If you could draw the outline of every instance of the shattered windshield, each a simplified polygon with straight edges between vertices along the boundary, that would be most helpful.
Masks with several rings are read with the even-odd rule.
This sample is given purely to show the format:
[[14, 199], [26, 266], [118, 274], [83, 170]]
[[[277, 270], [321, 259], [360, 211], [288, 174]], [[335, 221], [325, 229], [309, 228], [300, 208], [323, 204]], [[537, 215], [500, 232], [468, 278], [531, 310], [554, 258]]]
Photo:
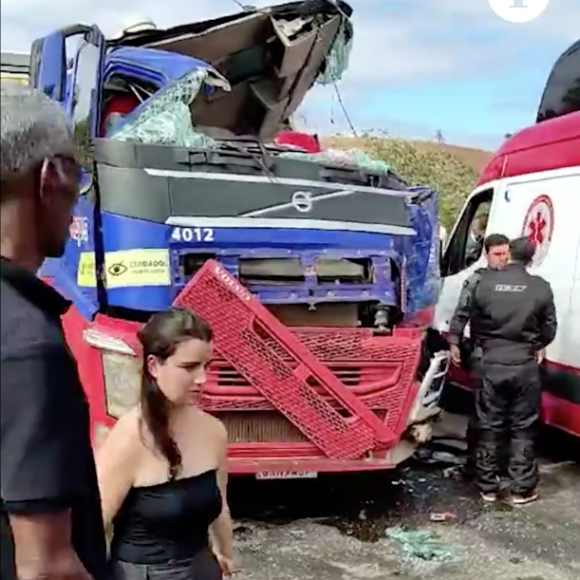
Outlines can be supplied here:
[[[223, 132], [213, 127], [200, 127], [195, 125], [194, 121], [196, 106], [194, 102], [197, 96], [203, 91], [211, 92], [216, 87], [228, 92], [232, 90], [229, 80], [212, 67], [208, 65], [196, 69], [160, 91], [148, 97], [144, 103], [124, 121], [113, 126], [107, 137], [117, 140], [149, 144], [171, 145], [179, 147], [212, 148], [218, 146], [213, 136], [219, 137]], [[345, 19], [341, 24], [317, 77], [315, 83], [321, 85], [336, 83], [347, 69], [352, 43], [352, 25]], [[297, 18], [289, 21], [280, 20], [276, 23], [284, 35], [294, 38], [310, 19]]]
[[144, 103], [127, 122], [121, 125], [119, 129], [111, 134], [110, 138], [118, 140], [149, 144], [160, 144], [196, 148], [210, 148], [217, 145], [216, 141], [207, 135], [195, 130], [192, 119], [190, 106], [201, 90], [211, 89], [212, 86], [219, 86], [223, 89], [229, 91], [230, 87], [228, 81], [211, 67], [194, 70], [172, 85], [153, 96]]
[[[232, 136], [229, 132], [211, 127], [199, 127], [193, 121], [192, 111], [195, 107], [194, 101], [202, 91], [211, 92], [218, 88], [228, 92], [232, 90], [229, 81], [211, 66], [197, 68], [166, 88], [151, 96], [123, 122], [117, 124], [107, 136], [116, 140], [148, 144], [169, 145], [179, 147], [201, 149], [212, 149], [221, 147], [220, 137], [227, 139]], [[355, 149], [348, 150], [328, 149], [314, 153], [306, 153], [300, 149], [280, 153], [281, 156], [320, 164], [350, 168], [354, 167], [386, 175], [393, 171], [392, 167], [383, 161], [373, 158], [363, 151]], [[335, 83], [341, 79], [348, 66], [352, 43], [352, 30], [348, 22], [344, 20], [314, 84], [326, 85]], [[297, 21], [289, 21], [283, 31], [290, 36]]]

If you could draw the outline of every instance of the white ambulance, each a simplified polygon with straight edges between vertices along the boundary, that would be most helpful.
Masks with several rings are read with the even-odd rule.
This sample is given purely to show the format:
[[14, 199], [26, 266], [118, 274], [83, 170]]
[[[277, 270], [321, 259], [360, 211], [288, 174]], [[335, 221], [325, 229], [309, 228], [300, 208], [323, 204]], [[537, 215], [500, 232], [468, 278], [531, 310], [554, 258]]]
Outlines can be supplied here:
[[[530, 272], [542, 276], [550, 282], [555, 296], [559, 326], [556, 338], [548, 348], [543, 370], [545, 381], [543, 414], [545, 422], [580, 437], [580, 40], [563, 54], [556, 64], [548, 81], [539, 109], [536, 124], [523, 130], [506, 141], [484, 170], [476, 188], [467, 200], [446, 242], [442, 259], [443, 287], [435, 318], [435, 325], [442, 333], [446, 334], [464, 281], [478, 268], [486, 265], [483, 254], [475, 264], [467, 261], [466, 244], [473, 220], [483, 212], [489, 216], [486, 234], [500, 233], [512, 238], [528, 235], [538, 246]], [[471, 380], [460, 368], [450, 370], [449, 381], [460, 386], [467, 386]]]

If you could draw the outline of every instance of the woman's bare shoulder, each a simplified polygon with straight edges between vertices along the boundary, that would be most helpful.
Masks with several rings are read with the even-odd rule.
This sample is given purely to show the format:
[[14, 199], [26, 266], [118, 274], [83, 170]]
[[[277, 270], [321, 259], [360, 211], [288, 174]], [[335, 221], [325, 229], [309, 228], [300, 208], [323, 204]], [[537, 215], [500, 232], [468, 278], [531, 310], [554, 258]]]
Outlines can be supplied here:
[[195, 412], [198, 418], [202, 423], [202, 427], [208, 434], [213, 436], [219, 439], [227, 439], [227, 431], [225, 426], [223, 422], [216, 417], [200, 409], [196, 409]]
[[141, 415], [140, 408], [136, 407], [125, 414], [118, 420], [109, 433], [101, 449], [110, 451], [113, 450], [124, 455], [129, 454], [133, 454], [142, 448], [141, 425]]

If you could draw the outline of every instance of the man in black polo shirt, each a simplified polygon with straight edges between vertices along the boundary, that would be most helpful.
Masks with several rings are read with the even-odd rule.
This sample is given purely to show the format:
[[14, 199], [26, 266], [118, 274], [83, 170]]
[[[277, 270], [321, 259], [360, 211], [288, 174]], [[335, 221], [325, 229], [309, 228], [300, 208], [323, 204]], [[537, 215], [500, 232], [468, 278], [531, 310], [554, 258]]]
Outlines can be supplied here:
[[105, 540], [94, 461], [90, 442], [88, 406], [78, 377], [76, 363], [66, 345], [60, 319], [70, 305], [61, 295], [38, 279], [35, 273], [46, 257], [62, 256], [77, 192], [78, 167], [74, 159], [74, 141], [62, 109], [43, 95], [24, 87], [2, 87], [1, 94], [1, 344], [1, 459], [0, 482], [2, 506], [1, 580], [102, 580], [105, 576]]

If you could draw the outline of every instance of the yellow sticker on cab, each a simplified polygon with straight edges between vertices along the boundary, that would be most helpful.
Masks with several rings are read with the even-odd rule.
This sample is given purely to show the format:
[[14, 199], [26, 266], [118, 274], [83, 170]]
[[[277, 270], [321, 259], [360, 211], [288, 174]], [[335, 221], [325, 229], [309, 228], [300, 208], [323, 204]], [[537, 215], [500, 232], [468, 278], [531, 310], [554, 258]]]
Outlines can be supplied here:
[[80, 254], [77, 273], [77, 285], [80, 287], [86, 287], [93, 288], [97, 286], [96, 265], [94, 252], [83, 252]]
[[126, 251], [109, 252], [105, 254], [105, 279], [107, 288], [154, 286], [171, 286], [171, 280], [170, 255], [168, 250], [160, 249], [134, 249]]
[[[105, 253], [104, 274], [106, 287], [111, 289], [128, 287], [171, 286], [170, 255], [168, 250], [158, 249], [132, 249], [132, 250], [109, 252]], [[82, 253], [80, 259], [77, 280], [79, 286], [96, 286], [96, 279], [94, 253]]]

